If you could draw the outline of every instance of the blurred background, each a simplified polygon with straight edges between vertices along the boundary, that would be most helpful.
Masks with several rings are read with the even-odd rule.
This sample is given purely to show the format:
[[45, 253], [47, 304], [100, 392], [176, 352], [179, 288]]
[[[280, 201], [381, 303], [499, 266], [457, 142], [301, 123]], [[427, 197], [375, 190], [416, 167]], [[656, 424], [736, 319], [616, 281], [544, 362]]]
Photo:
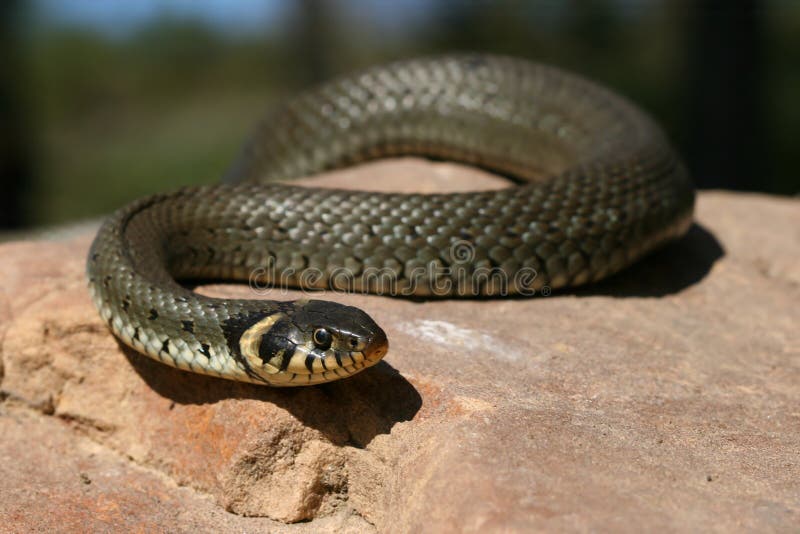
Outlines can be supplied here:
[[478, 1], [432, 0], [161, 0], [110, 1], [90, 0], [4, 0], [0, 5], [0, 161], [3, 184], [0, 200], [0, 229], [25, 229], [96, 217], [142, 195], [183, 185], [217, 182], [264, 110], [302, 88], [336, 75], [382, 61], [452, 50], [487, 51], [521, 56], [565, 67], [611, 86], [655, 114], [686, 159], [699, 186], [795, 195], [800, 189], [796, 152], [800, 133], [800, 2], [789, 0], [510, 0]]

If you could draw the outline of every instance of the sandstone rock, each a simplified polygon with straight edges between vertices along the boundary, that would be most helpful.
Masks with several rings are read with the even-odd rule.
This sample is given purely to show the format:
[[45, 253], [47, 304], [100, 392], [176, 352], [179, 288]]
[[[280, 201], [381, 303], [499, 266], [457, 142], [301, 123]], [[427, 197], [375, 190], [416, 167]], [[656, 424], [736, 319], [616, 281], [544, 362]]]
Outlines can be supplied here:
[[[110, 335], [90, 303], [83, 275], [83, 260], [92, 236], [0, 245], [0, 477], [0, 531], [62, 530], [275, 531], [559, 530], [793, 530], [800, 522], [800, 348], [797, 331], [800, 290], [800, 211], [797, 200], [707, 191], [698, 198], [697, 223], [688, 236], [605, 283], [535, 299], [417, 302], [362, 295], [328, 295], [332, 299], [364, 307], [386, 330], [392, 346], [385, 362], [346, 381], [305, 389], [273, 389], [198, 376], [171, 369], [124, 348]], [[396, 190], [492, 188], [504, 185], [494, 177], [458, 166], [409, 160], [368, 165], [308, 182]], [[205, 294], [252, 297], [250, 289], [232, 284], [198, 287]], [[300, 292], [274, 293], [265, 298], [296, 298]]]

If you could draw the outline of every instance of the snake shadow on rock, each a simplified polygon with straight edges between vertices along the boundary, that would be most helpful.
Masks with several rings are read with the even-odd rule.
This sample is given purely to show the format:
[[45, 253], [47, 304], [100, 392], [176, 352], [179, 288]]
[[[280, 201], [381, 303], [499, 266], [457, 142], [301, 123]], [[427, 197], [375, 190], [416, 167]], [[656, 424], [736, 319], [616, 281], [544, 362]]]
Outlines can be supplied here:
[[307, 387], [291, 388], [277, 388], [227, 380], [183, 371], [160, 363], [140, 354], [118, 341], [119, 346], [134, 370], [153, 391], [179, 405], [192, 405], [211, 404], [228, 399], [249, 399], [272, 403], [288, 411], [304, 425], [320, 431], [335, 445], [346, 445], [362, 448], [367, 446], [376, 435], [389, 433], [395, 423], [411, 420], [422, 406], [422, 398], [413, 385], [385, 361], [344, 380]]
[[683, 237], [653, 252], [623, 271], [603, 281], [574, 289], [566, 289], [559, 292], [581, 296], [648, 297], [661, 297], [677, 293], [699, 282], [707, 276], [715, 262], [722, 258], [725, 252], [722, 246], [712, 233], [695, 222]]

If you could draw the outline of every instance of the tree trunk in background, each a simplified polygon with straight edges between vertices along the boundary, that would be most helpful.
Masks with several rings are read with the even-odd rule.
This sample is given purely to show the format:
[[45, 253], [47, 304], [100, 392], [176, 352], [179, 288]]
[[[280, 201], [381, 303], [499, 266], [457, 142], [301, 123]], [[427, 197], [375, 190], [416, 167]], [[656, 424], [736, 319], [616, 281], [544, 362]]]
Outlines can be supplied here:
[[0, 180], [0, 230], [19, 228], [25, 225], [28, 218], [24, 206], [25, 197], [33, 176], [33, 169], [30, 127], [26, 113], [27, 107], [23, 105], [24, 75], [21, 54], [21, 32], [23, 13], [23, 3], [16, 0], [7, 0], [0, 3]]
[[688, 164], [699, 187], [763, 190], [770, 178], [763, 140], [766, 131], [762, 123], [763, 72], [761, 58], [763, 8], [758, 0], [699, 0], [694, 11], [695, 19], [689, 36], [691, 40], [687, 49], [689, 53], [689, 123]]
[[331, 11], [336, 9], [336, 4], [326, 0], [298, 0], [295, 5], [294, 38], [294, 47], [297, 52], [295, 66], [301, 86], [307, 87], [328, 80], [331, 75], [330, 49], [332, 28]]

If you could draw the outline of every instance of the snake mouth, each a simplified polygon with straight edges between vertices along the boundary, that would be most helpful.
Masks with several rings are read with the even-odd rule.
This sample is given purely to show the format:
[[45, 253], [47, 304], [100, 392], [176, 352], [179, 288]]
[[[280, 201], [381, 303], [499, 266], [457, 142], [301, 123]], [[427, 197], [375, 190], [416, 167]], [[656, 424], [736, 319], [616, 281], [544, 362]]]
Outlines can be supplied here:
[[334, 355], [322, 358], [312, 355], [303, 356], [305, 351], [298, 350], [296, 356], [302, 359], [302, 363], [293, 358], [293, 362], [288, 366], [286, 370], [268, 377], [268, 381], [273, 385], [280, 386], [300, 386], [317, 384], [334, 381], [354, 375], [378, 363], [385, 354], [385, 347], [369, 353], [360, 351]]
[[271, 383], [283, 386], [310, 385], [333, 381], [354, 375], [378, 363], [388, 353], [388, 341], [385, 334], [381, 329], [377, 329], [370, 337], [362, 350], [352, 351], [329, 350], [324, 353], [305, 346], [298, 346], [284, 371], [268, 377]]

